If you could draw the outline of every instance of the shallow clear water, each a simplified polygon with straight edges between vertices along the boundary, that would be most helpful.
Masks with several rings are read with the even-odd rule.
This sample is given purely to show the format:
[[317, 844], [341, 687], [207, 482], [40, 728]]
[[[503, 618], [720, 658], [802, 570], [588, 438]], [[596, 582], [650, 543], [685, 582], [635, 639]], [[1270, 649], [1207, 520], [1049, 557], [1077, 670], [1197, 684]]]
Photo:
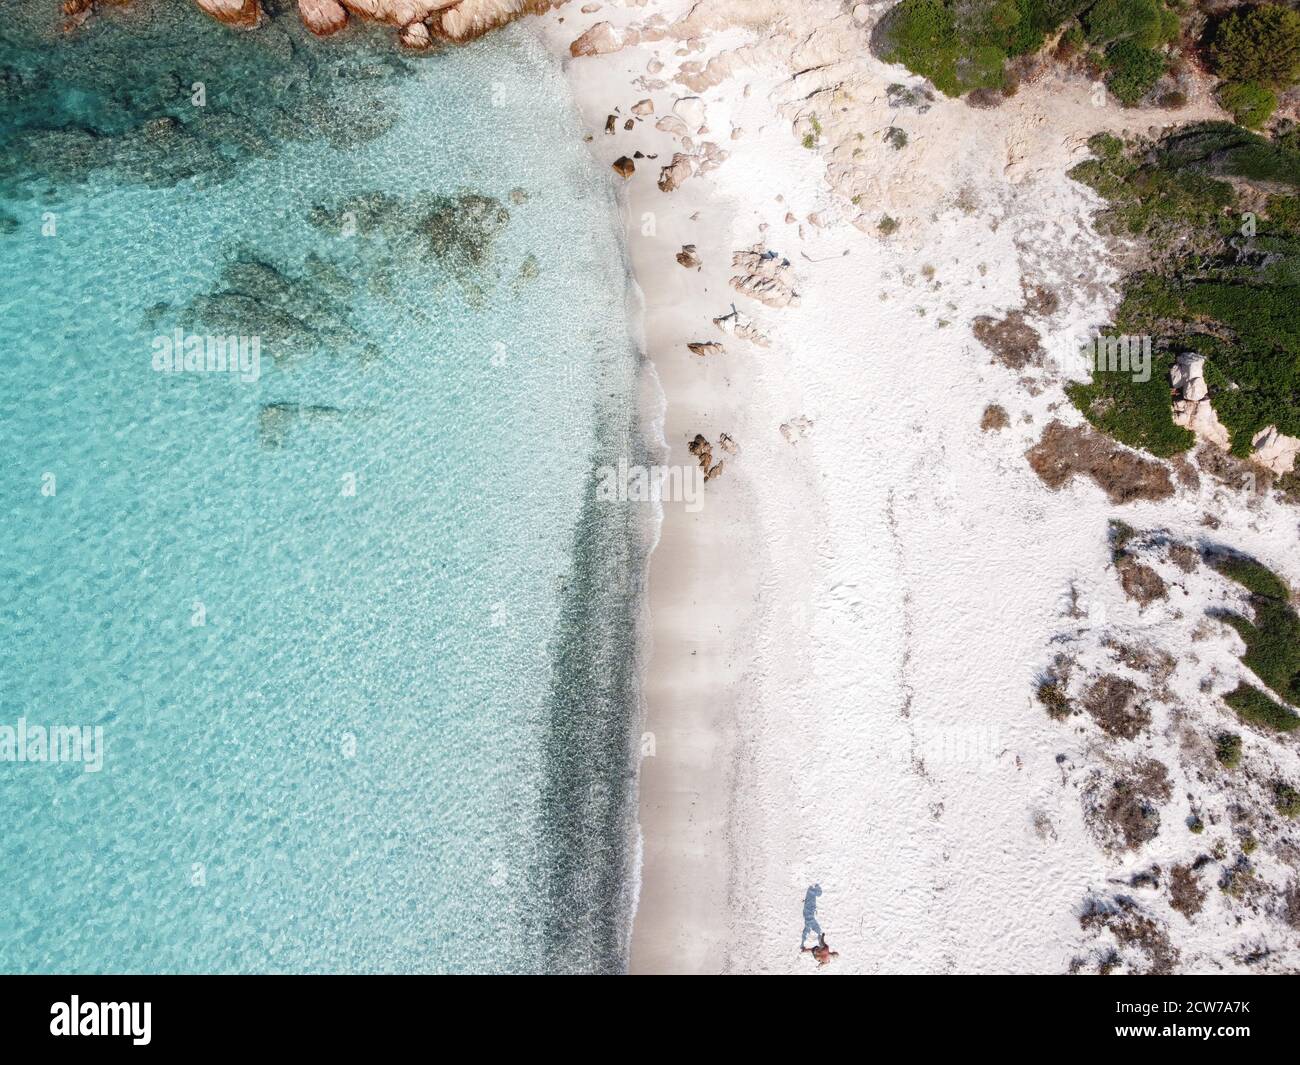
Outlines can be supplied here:
[[[212, 49], [205, 108], [185, 112], [194, 79], [181, 69], [124, 96], [120, 81], [143, 76], [109, 58], [140, 25], [90, 27], [104, 61], [50, 76], [57, 58], [8, 40], [4, 59], [58, 106], [33, 108], [34, 91], [6, 96], [3, 129], [20, 144], [4, 177], [0, 328], [0, 497], [7, 520], [0, 574], [0, 722], [104, 726], [104, 769], [0, 761], [0, 969], [7, 971], [424, 971], [619, 968], [625, 943], [635, 592], [643, 550], [639, 515], [591, 504], [588, 479], [597, 456], [634, 451], [637, 367], [623, 306], [624, 274], [606, 175], [593, 169], [555, 64], [519, 29], [423, 61], [392, 60], [386, 40], [339, 60], [291, 28], [232, 57], [225, 29], [179, 17], [194, 67]], [[260, 374], [158, 372], [155, 341], [174, 332], [258, 336]], [[364, 87], [365, 106], [342, 131], [332, 104], [342, 70]], [[40, 131], [80, 124], [123, 139], [106, 155]], [[180, 114], [184, 139], [162, 126], [131, 140], [158, 113]], [[162, 65], [181, 39], [165, 24], [151, 44]]]

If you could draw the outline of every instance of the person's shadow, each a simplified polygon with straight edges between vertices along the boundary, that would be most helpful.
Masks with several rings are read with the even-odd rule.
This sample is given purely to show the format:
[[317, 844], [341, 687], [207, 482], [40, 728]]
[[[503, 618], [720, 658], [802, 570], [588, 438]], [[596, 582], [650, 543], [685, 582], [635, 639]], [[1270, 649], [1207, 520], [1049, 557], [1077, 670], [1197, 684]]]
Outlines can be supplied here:
[[805, 946], [810, 933], [818, 937], [823, 933], [816, 916], [817, 898], [821, 895], [822, 890], [819, 884], [813, 884], [807, 889], [803, 906], [803, 914], [804, 924], [801, 939], [801, 948]]

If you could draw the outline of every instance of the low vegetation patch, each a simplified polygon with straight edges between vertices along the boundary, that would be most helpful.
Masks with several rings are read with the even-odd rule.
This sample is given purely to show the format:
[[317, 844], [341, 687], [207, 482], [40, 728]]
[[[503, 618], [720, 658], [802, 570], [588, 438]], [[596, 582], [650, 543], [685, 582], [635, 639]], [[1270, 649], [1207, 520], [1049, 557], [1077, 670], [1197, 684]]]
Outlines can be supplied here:
[[1170, 906], [1185, 916], [1189, 920], [1202, 909], [1207, 893], [1201, 886], [1195, 872], [1189, 866], [1177, 865], [1172, 868], [1170, 875]]
[[1168, 498], [1175, 493], [1172, 478], [1167, 466], [1114, 443], [1085, 425], [1069, 426], [1055, 419], [1046, 427], [1040, 440], [1025, 454], [1031, 468], [1050, 489], [1060, 489], [1076, 476], [1087, 476], [1105, 491], [1112, 503], [1120, 504], [1140, 499], [1157, 500]]
[[1231, 769], [1237, 768], [1241, 761], [1242, 743], [1240, 735], [1226, 732], [1220, 734], [1216, 740], [1215, 752], [1217, 760], [1226, 768]]
[[[1234, 627], [1247, 646], [1242, 661], [1275, 693], [1275, 697], [1294, 705], [1300, 705], [1300, 617], [1290, 603], [1290, 589], [1278, 576], [1254, 560], [1233, 556], [1212, 560], [1215, 569], [1249, 591], [1253, 620], [1236, 613], [1225, 614], [1225, 620]], [[1292, 731], [1300, 722], [1300, 717], [1253, 689], [1240, 687], [1227, 698], [1240, 715], [1284, 731]]]
[[1139, 690], [1136, 684], [1125, 678], [1109, 674], [1097, 678], [1084, 694], [1083, 703], [1085, 709], [1108, 735], [1126, 739], [1135, 739], [1149, 726], [1151, 719], [1150, 711], [1139, 697]]
[[1288, 818], [1294, 818], [1300, 815], [1300, 792], [1284, 781], [1275, 781], [1274, 786], [1274, 803], [1279, 813]]
[[[1168, 375], [1178, 354], [1203, 354], [1213, 407], [1229, 431], [1234, 454], [1248, 456], [1255, 433], [1271, 424], [1287, 435], [1300, 435], [1300, 271], [1300, 215], [1294, 194], [1277, 191], [1280, 186], [1300, 186], [1300, 147], [1292, 134], [1266, 139], [1227, 123], [1206, 123], [1127, 147], [1115, 138], [1102, 134], [1089, 141], [1095, 156], [1070, 173], [1110, 202], [1099, 223], [1112, 233], [1143, 238], [1150, 253], [1149, 265], [1127, 277], [1110, 334], [1152, 338], [1152, 368], [1147, 381], [1125, 372], [1095, 372], [1091, 382], [1070, 385], [1069, 397], [1097, 428], [1123, 442], [1165, 458], [1190, 449], [1194, 435], [1173, 423]], [[1267, 204], [1262, 217], [1256, 208], [1260, 198]]]
[[1268, 730], [1283, 732], [1294, 731], [1300, 724], [1299, 717], [1253, 686], [1243, 683], [1223, 697], [1242, 720]]
[[1073, 706], [1066, 693], [1063, 683], [1054, 676], [1040, 683], [1036, 691], [1037, 698], [1046, 710], [1049, 716], [1056, 720], [1063, 720], [1069, 717], [1073, 712]]

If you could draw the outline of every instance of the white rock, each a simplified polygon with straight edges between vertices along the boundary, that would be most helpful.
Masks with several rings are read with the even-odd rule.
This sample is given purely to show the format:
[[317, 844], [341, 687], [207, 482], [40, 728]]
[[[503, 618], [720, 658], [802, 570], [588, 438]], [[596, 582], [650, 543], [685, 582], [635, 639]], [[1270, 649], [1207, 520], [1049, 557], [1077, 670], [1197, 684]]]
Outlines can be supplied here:
[[659, 119], [656, 124], [656, 129], [670, 134], [677, 137], [685, 137], [688, 132], [686, 125], [682, 120], [674, 115], [670, 115]]
[[1279, 474], [1289, 473], [1295, 468], [1297, 457], [1300, 452], [1300, 439], [1281, 434], [1275, 426], [1269, 426], [1256, 433], [1252, 440], [1252, 444], [1255, 449], [1251, 456], [1253, 461]]
[[673, 105], [673, 114], [680, 118], [689, 130], [700, 131], [705, 124], [705, 105], [703, 100], [697, 96], [679, 98]]

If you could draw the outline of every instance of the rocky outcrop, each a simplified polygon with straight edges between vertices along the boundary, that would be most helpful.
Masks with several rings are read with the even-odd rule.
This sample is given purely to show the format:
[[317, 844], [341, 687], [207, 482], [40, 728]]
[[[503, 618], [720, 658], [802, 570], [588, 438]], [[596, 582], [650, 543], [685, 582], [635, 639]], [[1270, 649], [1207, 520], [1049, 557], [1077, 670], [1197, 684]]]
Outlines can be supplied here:
[[626, 156], [621, 156], [612, 164], [612, 168], [625, 180], [630, 179], [635, 172], [635, 164], [633, 160]]
[[432, 42], [430, 31], [425, 23], [416, 21], [404, 26], [399, 33], [399, 41], [406, 48], [419, 51], [429, 48]]
[[689, 269], [699, 269], [702, 265], [702, 261], [698, 255], [696, 245], [692, 244], [683, 245], [681, 250], [675, 257], [677, 262], [683, 267]]
[[591, 56], [616, 52], [629, 43], [635, 44], [637, 41], [628, 41], [626, 34], [620, 34], [607, 20], [594, 24], [570, 44], [570, 52], [573, 57]]
[[722, 332], [735, 336], [759, 347], [768, 347], [770, 343], [769, 337], [754, 324], [753, 320], [741, 314], [733, 305], [731, 312], [726, 315], [716, 317], [712, 320], [715, 326]]
[[739, 272], [730, 279], [731, 286], [742, 294], [774, 308], [798, 306], [800, 298], [795, 286], [795, 278], [790, 262], [760, 243], [750, 249], [733, 253], [733, 265]]
[[720, 460], [715, 464], [713, 460], [713, 452], [711, 443], [701, 434], [697, 433], [688, 446], [690, 453], [695, 456], [700, 467], [704, 471], [706, 484], [722, 474], [726, 460]]
[[338, 32], [346, 26], [348, 17], [346, 9], [336, 0], [298, 0], [298, 10], [301, 21], [314, 35], [326, 37]]
[[1225, 450], [1230, 447], [1230, 435], [1228, 430], [1219, 420], [1211, 405], [1208, 387], [1204, 377], [1204, 356], [1185, 354], [1179, 357], [1171, 371], [1171, 386], [1176, 396], [1173, 403], [1173, 419], [1175, 423], [1192, 431], [1199, 438], [1210, 442]]
[[676, 101], [673, 106], [673, 113], [690, 133], [703, 133], [708, 131], [705, 123], [706, 113], [704, 101], [698, 97], [684, 97]]
[[790, 444], [795, 445], [810, 434], [814, 424], [813, 420], [803, 415], [799, 415], [780, 425], [779, 430], [784, 439]]
[[710, 341], [706, 342], [689, 342], [687, 346], [691, 353], [700, 357], [716, 356], [725, 354], [725, 350], [722, 344], [715, 341]]
[[196, 0], [198, 6], [208, 14], [227, 25], [243, 28], [251, 28], [261, 23], [262, 13], [259, 0]]
[[672, 161], [669, 165], [662, 167], [657, 183], [661, 191], [672, 192], [683, 184], [694, 172], [692, 161], [689, 155], [679, 152], [674, 154]]
[[[329, 36], [344, 28], [350, 15], [396, 27], [401, 45], [416, 50], [426, 49], [437, 39], [459, 42], [468, 41], [525, 14], [544, 12], [564, 0], [298, 0], [299, 17], [305, 26], [317, 36]], [[260, 0], [193, 0], [203, 11], [227, 25], [250, 29], [264, 20]], [[93, 0], [65, 0], [66, 28], [73, 28], [85, 19], [94, 5]]]
[[1279, 474], [1288, 474], [1295, 468], [1297, 457], [1300, 452], [1300, 439], [1281, 434], [1275, 426], [1269, 426], [1254, 435], [1252, 442], [1254, 449], [1251, 456], [1251, 460]]

